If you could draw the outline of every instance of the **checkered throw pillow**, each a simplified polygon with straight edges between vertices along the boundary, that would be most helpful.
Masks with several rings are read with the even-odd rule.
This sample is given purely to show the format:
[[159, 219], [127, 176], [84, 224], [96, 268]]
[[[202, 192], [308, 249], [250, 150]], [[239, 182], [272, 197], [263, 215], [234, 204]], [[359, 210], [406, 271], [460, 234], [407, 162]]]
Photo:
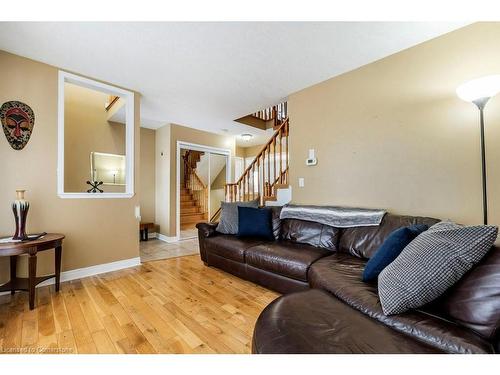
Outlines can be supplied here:
[[399, 256], [380, 273], [378, 280], [378, 292], [384, 314], [388, 315], [401, 313], [413, 308], [418, 308], [432, 301], [441, 295], [454, 284], [488, 252], [496, 240], [498, 232], [498, 226], [464, 226], [451, 222], [439, 222], [415, 238], [411, 243], [406, 246]]

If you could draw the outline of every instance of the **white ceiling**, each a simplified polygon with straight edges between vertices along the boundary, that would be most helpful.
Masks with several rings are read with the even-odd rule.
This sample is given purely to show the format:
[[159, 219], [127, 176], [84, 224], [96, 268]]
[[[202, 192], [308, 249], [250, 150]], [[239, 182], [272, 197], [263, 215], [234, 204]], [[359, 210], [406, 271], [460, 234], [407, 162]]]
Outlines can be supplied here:
[[0, 49], [24, 56], [140, 92], [142, 96], [141, 107], [142, 126], [157, 128], [169, 122], [223, 134], [251, 133], [256, 136], [253, 141], [241, 145], [258, 144], [268, 136], [264, 132], [232, 120], [279, 102], [292, 93], [342, 73], [349, 71], [465, 25], [465, 23], [407, 22], [299, 22], [250, 23], [238, 22], [214, 23], [177, 23], [167, 22], [155, 23], [113, 22], [97, 23], [55, 23], [1, 22], [0, 27]]

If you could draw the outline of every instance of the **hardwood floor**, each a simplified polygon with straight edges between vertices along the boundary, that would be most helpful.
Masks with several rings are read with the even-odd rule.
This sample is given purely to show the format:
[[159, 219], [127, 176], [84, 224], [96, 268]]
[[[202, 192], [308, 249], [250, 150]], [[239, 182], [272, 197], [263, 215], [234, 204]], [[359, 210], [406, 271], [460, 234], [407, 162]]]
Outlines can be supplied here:
[[27, 293], [17, 293], [13, 296], [5, 295], [0, 297], [0, 353], [36, 353], [40, 352], [61, 353], [249, 353], [251, 349], [251, 338], [255, 321], [262, 309], [279, 295], [276, 293], [213, 268], [205, 267], [199, 257], [195, 255], [148, 262], [136, 267], [61, 284], [61, 293], [55, 293], [53, 286], [37, 288], [37, 308], [31, 312], [28, 307]]

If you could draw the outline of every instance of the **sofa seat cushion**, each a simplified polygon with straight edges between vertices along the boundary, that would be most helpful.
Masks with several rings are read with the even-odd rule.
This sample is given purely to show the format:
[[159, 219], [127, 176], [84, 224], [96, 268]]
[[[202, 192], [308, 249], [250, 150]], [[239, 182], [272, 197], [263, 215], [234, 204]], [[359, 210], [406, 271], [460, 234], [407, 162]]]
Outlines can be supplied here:
[[267, 306], [257, 320], [253, 335], [252, 352], [262, 354], [316, 354], [385, 353], [389, 354], [398, 353], [436, 353], [440, 350], [400, 333], [353, 309], [338, 299], [321, 290], [311, 290], [303, 292], [298, 292], [280, 297]]
[[208, 251], [224, 258], [243, 263], [245, 262], [245, 251], [249, 248], [263, 243], [264, 241], [258, 239], [248, 238], [239, 238], [234, 235], [225, 235], [219, 234], [219, 235], [207, 238], [205, 245]]
[[284, 276], [303, 281], [307, 281], [307, 274], [310, 266], [316, 261], [321, 258], [333, 254], [329, 250], [318, 248], [308, 245], [295, 243], [287, 241], [280, 241], [272, 243], [264, 243], [247, 249], [245, 256], [246, 263], [254, 267], [258, 268]]
[[492, 344], [472, 331], [463, 328], [452, 322], [423, 311], [412, 310], [402, 314], [387, 316], [383, 313], [377, 291], [377, 283], [366, 283], [361, 280], [365, 261], [343, 253], [337, 253], [319, 260], [312, 265], [309, 274], [309, 282], [312, 288], [324, 289], [357, 310], [373, 318], [398, 331], [415, 337], [423, 342], [436, 347], [445, 352], [456, 353], [489, 353], [494, 352]]

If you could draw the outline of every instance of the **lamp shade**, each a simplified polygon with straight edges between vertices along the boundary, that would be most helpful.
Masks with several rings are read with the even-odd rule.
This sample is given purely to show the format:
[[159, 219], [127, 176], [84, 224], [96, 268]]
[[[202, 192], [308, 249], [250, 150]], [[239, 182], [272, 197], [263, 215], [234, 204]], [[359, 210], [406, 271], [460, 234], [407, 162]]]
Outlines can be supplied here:
[[456, 91], [458, 97], [465, 101], [473, 102], [479, 99], [486, 98], [490, 98], [494, 96], [500, 92], [500, 75], [491, 75], [465, 82], [458, 87]]

